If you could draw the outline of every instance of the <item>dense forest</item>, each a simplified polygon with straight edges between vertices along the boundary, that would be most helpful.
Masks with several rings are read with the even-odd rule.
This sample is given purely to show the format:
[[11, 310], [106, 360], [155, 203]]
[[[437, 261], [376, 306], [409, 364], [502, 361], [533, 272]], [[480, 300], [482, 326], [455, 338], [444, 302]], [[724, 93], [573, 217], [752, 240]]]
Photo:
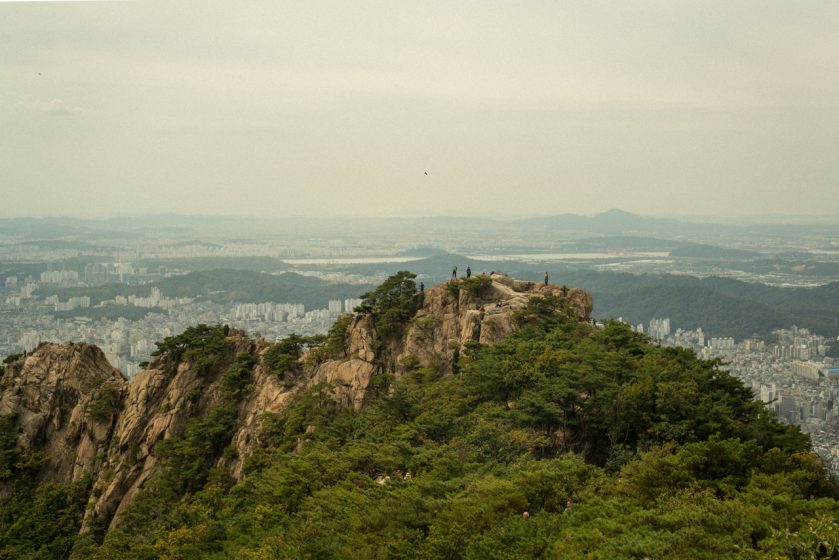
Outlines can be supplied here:
[[[655, 347], [620, 323], [609, 322], [602, 330], [574, 320], [554, 298], [535, 298], [517, 315], [521, 328], [498, 345], [469, 344], [451, 375], [434, 368], [412, 368], [397, 379], [385, 370], [376, 376], [365, 406], [359, 411], [335, 405], [330, 385], [320, 384], [300, 393], [282, 413], [263, 416], [259, 449], [247, 460], [246, 477], [237, 484], [217, 461], [226, 455], [239, 403], [248, 393], [253, 358], [234, 354], [221, 328], [194, 329], [161, 343], [159, 353], [173, 360], [199, 361], [206, 372], [221, 366], [223, 399], [214, 407], [196, 414], [182, 435], [159, 442], [162, 469], [142, 489], [115, 529], [96, 528], [79, 536], [77, 530], [85, 505], [85, 479], [71, 485], [35, 484], [40, 457], [28, 457], [16, 448], [9, 418], [0, 423], [0, 475], [13, 489], [0, 508], [0, 558], [195, 559], [373, 558], [377, 559], [662, 558], [839, 558], [839, 493], [801, 431], [778, 422], [739, 381], [685, 350]], [[278, 375], [287, 372], [300, 353], [295, 341], [275, 351]]]

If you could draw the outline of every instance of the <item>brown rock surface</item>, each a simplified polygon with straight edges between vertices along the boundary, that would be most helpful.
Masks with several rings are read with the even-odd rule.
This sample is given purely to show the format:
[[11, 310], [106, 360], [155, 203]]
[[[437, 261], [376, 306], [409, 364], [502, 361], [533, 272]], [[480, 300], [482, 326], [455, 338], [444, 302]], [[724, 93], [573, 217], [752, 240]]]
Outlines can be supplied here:
[[[249, 339], [237, 331], [230, 332], [231, 350], [208, 371], [162, 357], [128, 383], [98, 348], [85, 344], [44, 344], [25, 358], [9, 365], [0, 380], [0, 414], [16, 413], [19, 433], [18, 442], [22, 448], [44, 452], [49, 458], [40, 475], [44, 481], [71, 482], [87, 473], [94, 477], [93, 491], [82, 530], [89, 528], [94, 521], [114, 526], [141, 486], [155, 473], [161, 461], [154, 451], [159, 440], [182, 435], [189, 418], [199, 416], [221, 400], [220, 380], [237, 352], [251, 353], [256, 359], [248, 389], [238, 404], [238, 418], [231, 445], [236, 452], [231, 460], [219, 458], [217, 464], [229, 468], [235, 479], [242, 479], [244, 462], [258, 442], [261, 417], [266, 413], [281, 413], [296, 393], [324, 380], [334, 386], [335, 400], [358, 411], [364, 405], [373, 375], [386, 370], [398, 376], [411, 367], [428, 366], [449, 372], [455, 356], [470, 340], [491, 345], [516, 329], [515, 315], [534, 296], [554, 295], [569, 301], [580, 320], [588, 320], [592, 306], [591, 296], [582, 290], [525, 282], [494, 273], [488, 286], [470, 295], [459, 281], [456, 288], [444, 283], [424, 291], [418, 311], [401, 337], [379, 348], [372, 316], [357, 315], [347, 328], [345, 356], [306, 366], [300, 378], [286, 383], [265, 368], [262, 358], [270, 345]], [[99, 398], [105, 385], [115, 389], [118, 397], [114, 410], [96, 420], [89, 412], [90, 403]]]
[[104, 386], [109, 385], [118, 398], [124, 393], [128, 384], [121, 374], [110, 365], [100, 348], [86, 344], [67, 343], [63, 344], [43, 344], [36, 350], [6, 367], [0, 392], [0, 415], [17, 414], [18, 443], [21, 448], [44, 453], [48, 460], [39, 473], [41, 480], [52, 482], [70, 482], [96, 470], [100, 464], [100, 453], [108, 446], [119, 403], [112, 410], [97, 417], [89, 413], [88, 407], [101, 393]]

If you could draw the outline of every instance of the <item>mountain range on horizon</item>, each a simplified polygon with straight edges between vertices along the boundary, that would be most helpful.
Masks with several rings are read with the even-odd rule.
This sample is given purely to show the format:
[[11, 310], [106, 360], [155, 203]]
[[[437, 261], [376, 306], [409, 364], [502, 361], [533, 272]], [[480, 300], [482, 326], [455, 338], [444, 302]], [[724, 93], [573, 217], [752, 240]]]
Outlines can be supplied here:
[[839, 226], [839, 218], [831, 216], [747, 215], [738, 217], [728, 216], [692, 216], [644, 215], [617, 208], [591, 214], [577, 213], [556, 213], [525, 216], [494, 216], [490, 217], [469, 215], [375, 216], [254, 216], [186, 214], [170, 213], [127, 215], [93, 218], [66, 216], [0, 217], [0, 231], [11, 231], [16, 228], [20, 232], [30, 232], [45, 228], [84, 229], [88, 227], [130, 226], [137, 227], [160, 225], [176, 229], [194, 225], [206, 225], [210, 223], [235, 225], [244, 222], [253, 224], [268, 225], [280, 222], [297, 225], [301, 224], [339, 222], [349, 226], [358, 223], [381, 222], [442, 224], [477, 225], [549, 226], [569, 229], [592, 230], [609, 232], [630, 231], [641, 231], [659, 228], [681, 227], [698, 228], [705, 226], [740, 228], [745, 227], [777, 227], [800, 226], [814, 227]]

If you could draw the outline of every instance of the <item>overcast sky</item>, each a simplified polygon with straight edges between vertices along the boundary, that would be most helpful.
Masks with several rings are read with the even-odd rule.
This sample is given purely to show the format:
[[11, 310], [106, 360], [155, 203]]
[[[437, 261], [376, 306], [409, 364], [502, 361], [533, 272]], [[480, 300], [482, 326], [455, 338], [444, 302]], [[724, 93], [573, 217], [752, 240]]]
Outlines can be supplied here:
[[0, 216], [63, 215], [101, 216], [153, 212], [259, 215], [525, 215], [569, 212], [592, 213], [616, 207], [642, 214], [836, 214], [839, 209], [839, 1], [673, 1], [335, 1], [201, 2], [0, 2]]

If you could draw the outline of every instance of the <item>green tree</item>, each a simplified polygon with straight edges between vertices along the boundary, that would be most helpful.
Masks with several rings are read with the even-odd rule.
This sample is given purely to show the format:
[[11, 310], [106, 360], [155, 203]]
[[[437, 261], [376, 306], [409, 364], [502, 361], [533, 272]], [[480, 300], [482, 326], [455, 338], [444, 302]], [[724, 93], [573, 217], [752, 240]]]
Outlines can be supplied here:
[[356, 310], [362, 312], [370, 313], [373, 317], [378, 336], [384, 340], [396, 338], [403, 333], [409, 320], [415, 315], [418, 305], [417, 291], [414, 279], [416, 275], [407, 271], [400, 271], [389, 278], [373, 291], [362, 295], [362, 303]]

